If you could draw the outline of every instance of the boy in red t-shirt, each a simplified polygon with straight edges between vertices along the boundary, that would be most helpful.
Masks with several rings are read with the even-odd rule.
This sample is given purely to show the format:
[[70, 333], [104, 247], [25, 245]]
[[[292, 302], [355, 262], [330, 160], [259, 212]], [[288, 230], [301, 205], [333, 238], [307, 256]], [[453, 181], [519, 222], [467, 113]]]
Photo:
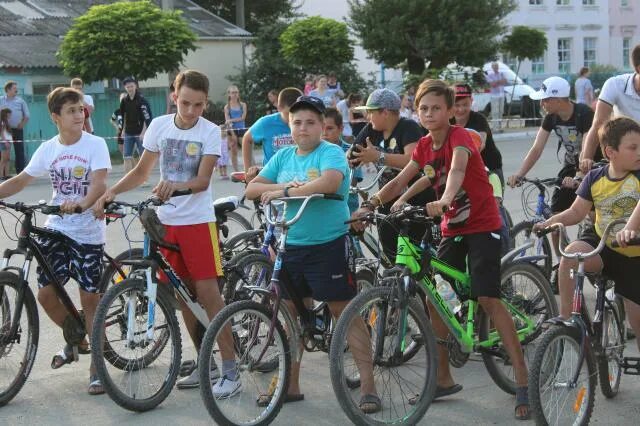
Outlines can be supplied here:
[[[399, 175], [387, 184], [353, 215], [357, 217], [400, 195], [413, 177], [421, 171], [429, 178], [439, 200], [426, 204], [426, 211], [431, 216], [440, 216], [445, 209], [442, 225], [443, 240], [438, 250], [438, 258], [457, 269], [464, 270], [468, 267], [471, 275], [471, 297], [478, 300], [484, 311], [488, 313], [500, 336], [513, 364], [517, 384], [516, 397], [516, 419], [526, 419], [530, 416], [527, 393], [527, 368], [512, 318], [500, 300], [500, 234], [501, 220], [481, 155], [467, 131], [460, 127], [450, 125], [449, 120], [452, 115], [455, 95], [454, 91], [441, 80], [425, 80], [416, 92], [415, 103], [422, 125], [429, 130], [429, 135], [420, 139], [412, 155], [412, 161], [401, 171]], [[443, 397], [460, 391], [463, 387], [453, 381], [449, 366], [446, 346], [438, 345], [438, 384], [435, 397]], [[446, 340], [449, 330], [429, 301], [432, 323], [437, 336]]]

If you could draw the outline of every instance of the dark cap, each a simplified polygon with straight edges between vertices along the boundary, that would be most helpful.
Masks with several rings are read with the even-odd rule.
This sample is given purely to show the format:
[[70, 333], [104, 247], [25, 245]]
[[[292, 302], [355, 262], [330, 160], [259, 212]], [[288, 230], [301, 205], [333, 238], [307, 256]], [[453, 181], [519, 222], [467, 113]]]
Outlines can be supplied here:
[[472, 90], [470, 86], [468, 84], [464, 83], [459, 83], [454, 86], [455, 92], [455, 97], [456, 99], [460, 98], [471, 97], [472, 95]]
[[122, 79], [122, 84], [123, 86], [129, 83], [136, 83], [137, 85], [136, 79], [132, 76], [128, 76]]
[[293, 105], [289, 109], [290, 113], [293, 113], [305, 106], [311, 107], [314, 110], [324, 116], [326, 108], [323, 101], [317, 97], [311, 96], [300, 96]]

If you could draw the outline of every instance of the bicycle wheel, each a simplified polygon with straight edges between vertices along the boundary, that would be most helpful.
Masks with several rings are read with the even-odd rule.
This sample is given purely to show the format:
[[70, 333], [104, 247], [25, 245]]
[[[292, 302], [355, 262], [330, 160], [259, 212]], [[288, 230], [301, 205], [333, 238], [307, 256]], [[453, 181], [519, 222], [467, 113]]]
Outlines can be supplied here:
[[[523, 250], [515, 260], [519, 257], [530, 256], [544, 256], [544, 258], [540, 260], [530, 263], [540, 268], [546, 278], [550, 280], [553, 266], [553, 253], [547, 236], [537, 238], [535, 245], [527, 250]], [[530, 221], [522, 221], [509, 230], [511, 250], [518, 247], [531, 238], [531, 229], [534, 223]]]
[[225, 214], [227, 220], [225, 221], [224, 226], [226, 226], [228, 230], [228, 234], [225, 238], [222, 232], [220, 237], [223, 243], [232, 237], [242, 232], [247, 231], [253, 230], [253, 227], [249, 221], [242, 215], [235, 211], [232, 211]]
[[259, 230], [253, 230], [241, 232], [239, 234], [229, 237], [223, 244], [223, 254], [225, 258], [229, 260], [236, 255], [243, 252], [260, 250], [263, 242], [264, 234], [263, 230], [257, 229]]
[[[126, 279], [106, 292], [97, 308], [94, 321], [94, 330], [91, 341], [92, 360], [105, 390], [112, 400], [122, 407], [132, 411], [147, 411], [157, 406], [167, 397], [177, 380], [181, 359], [181, 341], [180, 330], [173, 306], [164, 291], [158, 291], [155, 309], [155, 336], [150, 342], [146, 337], [148, 310], [148, 301], [146, 297], [146, 283], [139, 279]], [[127, 340], [128, 325], [124, 330], [121, 326], [109, 327], [110, 323], [125, 324], [132, 309], [134, 310], [135, 329], [133, 343]], [[124, 368], [114, 367], [107, 359], [105, 341], [123, 360]]]
[[[501, 273], [501, 287], [502, 299], [526, 316], [535, 326], [520, 342], [527, 366], [533, 358], [536, 350], [537, 339], [542, 333], [542, 325], [544, 321], [558, 315], [557, 303], [547, 281], [536, 266], [525, 263], [516, 263], [508, 265]], [[491, 348], [491, 352], [482, 352], [482, 358], [489, 374], [495, 383], [504, 391], [511, 394], [515, 394], [517, 386], [513, 366], [504, 346], [500, 342], [497, 347]], [[495, 327], [489, 317], [484, 311], [480, 310], [478, 321], [478, 331], [480, 342], [487, 339], [496, 332]], [[523, 318], [512, 314], [516, 331], [526, 329], [527, 325]], [[496, 351], [501, 356], [495, 356]]]
[[597, 385], [596, 364], [590, 345], [587, 348], [584, 361], [579, 372], [576, 386], [571, 386], [570, 382], [577, 370], [582, 342], [579, 330], [573, 327], [559, 326], [553, 326], [542, 335], [533, 362], [530, 366], [529, 377], [529, 398], [531, 410], [537, 425], [588, 425], [594, 407], [595, 389]]
[[[436, 344], [434, 335], [423, 308], [417, 301], [411, 300], [408, 307], [411, 317], [416, 319], [416, 329], [407, 332], [403, 338], [404, 345], [411, 340], [420, 340], [420, 350], [408, 361], [403, 361], [402, 353], [396, 354], [396, 341], [402, 315], [395, 314], [399, 309], [394, 287], [375, 287], [358, 294], [345, 308], [337, 323], [330, 350], [330, 368], [332, 385], [337, 398], [343, 410], [352, 422], [358, 425], [379, 425], [400, 423], [407, 424], [415, 424], [423, 417], [430, 405], [436, 390]], [[358, 386], [353, 386], [353, 377], [360, 376], [358, 366], [362, 368], [373, 367], [373, 380], [382, 404], [381, 410], [376, 413], [366, 414], [359, 407], [362, 389], [358, 380]], [[366, 334], [366, 338], [347, 337], [353, 326]], [[354, 345], [358, 347], [358, 354], [353, 354]], [[375, 355], [372, 363], [371, 350]]]
[[624, 345], [623, 329], [618, 310], [618, 305], [614, 302], [606, 304], [600, 326], [596, 326], [596, 330], [601, 327], [601, 330], [596, 334], [601, 336], [602, 352], [597, 358], [600, 386], [603, 394], [606, 398], [614, 398], [618, 393], [621, 380]]
[[[286, 334], [279, 321], [273, 322], [273, 315], [271, 309], [254, 301], [245, 300], [236, 302], [227, 306], [218, 313], [207, 329], [199, 355], [200, 390], [203, 401], [209, 413], [216, 423], [222, 425], [266, 425], [274, 420], [281, 408], [288, 388], [291, 358]], [[221, 336], [230, 327], [232, 331], [236, 364], [235, 373], [243, 386], [241, 392], [230, 397], [214, 396], [212, 386], [203, 384], [214, 383], [210, 373], [214, 365], [220, 370], [223, 364], [222, 355], [218, 342]], [[260, 373], [257, 368], [263, 359], [277, 359], [275, 369], [267, 373]], [[256, 402], [260, 399], [265, 399], [265, 403], [262, 407]], [[265, 395], [272, 395], [270, 401]]]
[[227, 305], [234, 301], [251, 299], [251, 295], [246, 286], [258, 286], [264, 288], [268, 287], [271, 277], [273, 269], [273, 265], [270, 259], [261, 253], [250, 253], [246, 254], [240, 253], [229, 261], [226, 273], [226, 278], [223, 290], [223, 297]]
[[[99, 289], [101, 293], [106, 292], [108, 288], [126, 279], [133, 270], [139, 269], [138, 267], [131, 265], [122, 265], [121, 262], [125, 260], [141, 260], [144, 256], [142, 248], [135, 248], [128, 250], [126, 250], [118, 255], [114, 259], [116, 265], [107, 262], [100, 279]], [[119, 267], [125, 275], [123, 276], [117, 268]]]
[[[10, 272], [0, 272], [0, 333], [0, 406], [4, 406], [15, 397], [24, 385], [30, 373], [34, 363], [38, 346], [39, 334], [39, 321], [37, 307], [33, 293], [26, 283], [22, 282], [18, 276]], [[10, 334], [12, 326], [13, 316], [17, 308], [17, 297], [19, 291], [24, 291], [24, 295], [19, 323], [15, 335]]]

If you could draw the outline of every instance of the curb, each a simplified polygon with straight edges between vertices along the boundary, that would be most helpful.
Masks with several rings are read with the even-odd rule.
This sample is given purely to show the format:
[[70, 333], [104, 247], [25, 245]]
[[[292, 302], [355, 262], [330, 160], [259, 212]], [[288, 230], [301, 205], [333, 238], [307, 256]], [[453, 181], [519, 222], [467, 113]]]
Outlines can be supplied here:
[[505, 142], [518, 140], [525, 139], [532, 141], [536, 137], [537, 133], [537, 128], [536, 130], [522, 131], [518, 132], [498, 133], [493, 133], [493, 138], [495, 142]]

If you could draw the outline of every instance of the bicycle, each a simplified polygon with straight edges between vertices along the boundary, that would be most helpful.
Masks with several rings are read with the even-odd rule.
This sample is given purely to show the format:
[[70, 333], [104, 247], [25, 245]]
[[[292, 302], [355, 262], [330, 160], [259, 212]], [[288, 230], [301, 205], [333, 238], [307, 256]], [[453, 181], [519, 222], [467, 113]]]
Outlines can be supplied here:
[[[60, 232], [36, 226], [34, 222], [34, 214], [39, 211], [44, 214], [61, 214], [59, 206], [48, 205], [42, 202], [38, 204], [12, 203], [0, 201], [0, 206], [23, 214], [22, 218], [18, 218], [19, 229], [16, 249], [4, 250], [0, 275], [0, 318], [2, 322], [0, 328], [0, 360], [16, 368], [15, 377], [11, 373], [3, 376], [10, 379], [9, 383], [0, 385], [0, 406], [5, 405], [16, 396], [24, 385], [31, 371], [37, 352], [39, 336], [39, 319], [35, 298], [28, 282], [31, 263], [34, 257], [55, 290], [58, 297], [66, 309], [68, 314], [63, 327], [63, 336], [67, 344], [71, 346], [74, 362], [79, 359], [78, 346], [84, 341], [86, 333], [84, 317], [71, 300], [63, 285], [54, 274], [51, 266], [45, 259], [41, 245], [35, 237], [42, 236], [69, 244], [69, 238]], [[114, 275], [126, 276], [127, 272], [122, 269], [123, 255], [112, 257], [104, 251], [103, 259]], [[105, 273], [98, 286], [98, 292], [103, 294], [111, 281], [104, 278]], [[22, 267], [10, 266], [11, 259], [16, 255], [24, 258]], [[24, 354], [18, 354], [20, 346], [24, 346]], [[13, 363], [8, 359], [18, 355]], [[124, 216], [113, 216], [112, 221]], [[135, 256], [135, 250], [127, 256]], [[7, 367], [2, 367], [0, 370], [8, 371]]]
[[[288, 229], [300, 219], [308, 203], [316, 199], [342, 200], [341, 196], [334, 194], [315, 194], [305, 197], [291, 197], [278, 199], [286, 203], [291, 200], [301, 200], [302, 204], [295, 216], [288, 220], [282, 214], [275, 218], [272, 209], [265, 207], [265, 216], [269, 224], [282, 230], [277, 244], [276, 257], [269, 287], [250, 286], [245, 289], [252, 292], [252, 298], [231, 303], [221, 310], [208, 327], [201, 347], [199, 368], [201, 384], [210, 382], [210, 366], [221, 362], [217, 341], [220, 334], [228, 326], [233, 330], [237, 363], [237, 373], [243, 382], [243, 392], [231, 398], [215, 398], [210, 386], [201, 386], [201, 395], [211, 417], [219, 424], [268, 424], [274, 420], [281, 408], [288, 388], [290, 364], [292, 359], [300, 359], [299, 347], [302, 342], [305, 351], [321, 351], [328, 352], [332, 339], [331, 315], [326, 304], [322, 303], [312, 308], [307, 308], [296, 287], [280, 278]], [[300, 318], [300, 323], [296, 319], [296, 314], [290, 311], [287, 304], [281, 302], [284, 290], [289, 294]], [[267, 396], [268, 402], [256, 403]], [[272, 366], [265, 373], [264, 364]], [[286, 335], [282, 323], [289, 331]]]
[[[561, 255], [578, 261], [578, 270], [571, 273], [575, 281], [572, 315], [568, 320], [553, 318], [548, 321], [549, 327], [541, 337], [529, 374], [529, 390], [531, 409], [537, 424], [588, 424], [594, 407], [595, 389], [599, 377], [601, 390], [605, 397], [610, 398], [617, 396], [622, 373], [640, 375], [640, 358], [623, 357], [625, 342], [625, 327], [620, 315], [619, 309], [611, 290], [611, 281], [599, 273], [591, 281], [596, 289], [595, 311], [592, 320], [586, 306], [583, 290], [586, 275], [584, 265], [585, 260], [601, 252], [610, 233], [616, 225], [624, 223], [624, 218], [612, 222], [605, 228], [600, 242], [595, 249], [587, 253], [566, 253], [561, 242], [559, 248]], [[561, 224], [555, 224], [539, 233], [544, 234], [558, 230], [564, 234], [566, 228]]]
[[[451, 267], [437, 258], [432, 248], [433, 238], [429, 225], [419, 246], [411, 242], [408, 235], [410, 221], [433, 222], [432, 218], [426, 217], [423, 207], [407, 207], [386, 217], [388, 222], [400, 223], [395, 270], [380, 286], [362, 292], [351, 301], [338, 320], [330, 353], [332, 384], [341, 406], [351, 421], [357, 424], [383, 424], [401, 422], [416, 424], [428, 409], [434, 395], [436, 367], [435, 342], [424, 308], [415, 299], [419, 289], [424, 292], [450, 330], [448, 338], [437, 342], [448, 346], [450, 362], [455, 368], [464, 365], [472, 352], [480, 352], [488, 372], [495, 383], [506, 392], [515, 394], [516, 385], [510, 360], [492, 323], [476, 301], [469, 298], [471, 288], [470, 275]], [[513, 317], [518, 337], [526, 354], [532, 343], [541, 333], [543, 321], [557, 314], [557, 306], [546, 279], [536, 267], [526, 263], [507, 263], [501, 273], [502, 301]], [[346, 345], [345, 336], [354, 319], [364, 317], [371, 332], [375, 374], [390, 377], [381, 379], [388, 388], [397, 386], [381, 398], [385, 406], [376, 418], [364, 415], [354, 400], [353, 373], [353, 356]], [[456, 313], [437, 291], [433, 276], [435, 272], [451, 278], [449, 282], [461, 299], [461, 309]], [[415, 368], [416, 358], [419, 354], [424, 363]], [[364, 216], [365, 221], [372, 220], [375, 212]], [[420, 386], [409, 382], [412, 379], [421, 380]]]

